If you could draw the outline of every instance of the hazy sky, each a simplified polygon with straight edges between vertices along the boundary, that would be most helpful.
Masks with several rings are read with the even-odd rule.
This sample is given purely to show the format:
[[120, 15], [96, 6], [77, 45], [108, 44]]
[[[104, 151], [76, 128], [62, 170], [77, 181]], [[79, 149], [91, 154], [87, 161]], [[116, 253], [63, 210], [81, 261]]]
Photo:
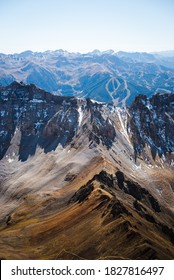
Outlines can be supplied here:
[[20, 52], [26, 50], [40, 51], [62, 49], [70, 51], [81, 52], [91, 51], [95, 49], [103, 50], [112, 49], [116, 51], [122, 50], [127, 51], [153, 51], [170, 50], [174, 49], [174, 0], [0, 0], [0, 52], [9, 53]]

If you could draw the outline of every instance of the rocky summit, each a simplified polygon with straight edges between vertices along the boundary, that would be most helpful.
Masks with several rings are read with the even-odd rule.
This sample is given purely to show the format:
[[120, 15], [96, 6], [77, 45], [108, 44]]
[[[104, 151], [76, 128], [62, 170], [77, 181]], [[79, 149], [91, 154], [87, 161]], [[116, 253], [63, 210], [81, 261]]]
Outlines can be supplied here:
[[73, 96], [65, 97], [49, 93], [31, 84], [13, 82], [10, 86], [0, 86], [0, 210], [0, 259], [174, 259], [174, 253], [174, 150], [174, 96], [172, 92], [157, 93], [148, 98], [146, 95], [138, 95], [129, 107], [120, 108], [114, 103], [99, 102], [83, 97], [77, 98]]

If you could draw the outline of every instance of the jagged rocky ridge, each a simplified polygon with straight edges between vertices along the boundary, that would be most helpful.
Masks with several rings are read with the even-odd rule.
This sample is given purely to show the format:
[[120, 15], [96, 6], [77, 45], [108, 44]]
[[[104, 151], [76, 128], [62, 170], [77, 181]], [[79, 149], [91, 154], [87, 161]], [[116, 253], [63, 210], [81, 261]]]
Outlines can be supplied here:
[[170, 259], [174, 258], [174, 208], [173, 137], [173, 111], [174, 95], [169, 93], [161, 94], [156, 94], [149, 99], [145, 96], [141, 95], [137, 97], [130, 107], [122, 109], [111, 103], [98, 103], [89, 99], [57, 96], [44, 91], [33, 85], [27, 85], [14, 82], [10, 86], [0, 88], [0, 153], [1, 157], [0, 166], [0, 203], [1, 207], [0, 220], [0, 257], [7, 259], [43, 259]]
[[[156, 94], [149, 99], [143, 95], [138, 96], [129, 108], [125, 109], [120, 109], [111, 104], [93, 102], [89, 99], [77, 99], [73, 97], [62, 97], [51, 94], [40, 89], [33, 85], [25, 85], [14, 82], [9, 86], [0, 88], [0, 112], [1, 116], [0, 131], [0, 158], [2, 159], [6, 153], [10, 145], [12, 138], [16, 135], [16, 130], [20, 131], [21, 137], [19, 145], [19, 159], [25, 161], [30, 155], [34, 155], [37, 147], [40, 146], [46, 153], [57, 148], [60, 143], [64, 147], [73, 141], [73, 138], [77, 136], [81, 124], [83, 133], [88, 132], [89, 142], [93, 141], [99, 144], [100, 142], [109, 149], [117, 138], [117, 133], [114, 124], [115, 114], [120, 120], [122, 129], [126, 137], [129, 138], [134, 148], [135, 158], [138, 154], [143, 156], [148, 161], [148, 156], [145, 150], [146, 145], [150, 147], [153, 158], [154, 160], [157, 153], [160, 156], [174, 152], [174, 141], [173, 137], [174, 125], [174, 94]], [[85, 114], [89, 114], [89, 121], [82, 123], [82, 119]]]

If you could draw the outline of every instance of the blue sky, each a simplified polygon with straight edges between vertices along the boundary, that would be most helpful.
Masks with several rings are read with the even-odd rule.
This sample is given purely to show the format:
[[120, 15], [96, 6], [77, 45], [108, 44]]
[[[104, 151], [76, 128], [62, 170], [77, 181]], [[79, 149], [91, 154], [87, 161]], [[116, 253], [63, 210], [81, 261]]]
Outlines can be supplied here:
[[0, 0], [0, 52], [7, 53], [11, 53], [20, 52], [26, 50], [40, 51], [62, 49], [73, 52], [87, 52], [96, 49], [103, 50], [112, 49], [116, 51], [122, 50], [127, 51], [151, 51], [174, 50], [174, 0], [75, 0]]

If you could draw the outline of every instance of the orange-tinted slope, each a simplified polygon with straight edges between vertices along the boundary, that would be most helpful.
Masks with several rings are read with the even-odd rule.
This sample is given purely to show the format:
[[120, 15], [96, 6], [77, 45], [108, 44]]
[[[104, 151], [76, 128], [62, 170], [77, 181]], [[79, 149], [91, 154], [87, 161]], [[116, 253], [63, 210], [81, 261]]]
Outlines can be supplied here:
[[[93, 171], [88, 169], [92, 176], [88, 183], [83, 179], [79, 184], [77, 178], [69, 178], [66, 188], [43, 197], [38, 197], [34, 194], [28, 195], [8, 219], [1, 228], [0, 235], [0, 246], [1, 258], [10, 259], [172, 259], [174, 256], [174, 233], [171, 227], [173, 214], [168, 210], [148, 191], [141, 186], [136, 182], [128, 178], [125, 174], [118, 170], [112, 175], [105, 171], [101, 171], [96, 175], [92, 175]], [[98, 169], [105, 165], [98, 160]], [[92, 167], [95, 171], [96, 161]], [[86, 182], [80, 187], [82, 182]]]

